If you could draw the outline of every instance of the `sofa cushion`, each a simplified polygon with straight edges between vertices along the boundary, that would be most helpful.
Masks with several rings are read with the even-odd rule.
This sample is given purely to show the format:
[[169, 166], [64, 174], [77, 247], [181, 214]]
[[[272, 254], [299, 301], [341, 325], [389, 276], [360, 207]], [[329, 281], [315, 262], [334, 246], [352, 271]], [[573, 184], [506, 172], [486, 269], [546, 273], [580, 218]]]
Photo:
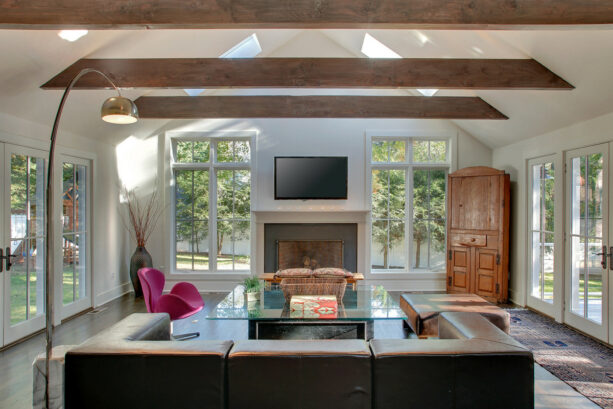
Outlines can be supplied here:
[[339, 409], [364, 409], [371, 408], [371, 354], [366, 342], [359, 340], [311, 340], [307, 341], [263, 340], [236, 341], [228, 357], [228, 409], [248, 408], [253, 409], [263, 408], [308, 409], [332, 408]]

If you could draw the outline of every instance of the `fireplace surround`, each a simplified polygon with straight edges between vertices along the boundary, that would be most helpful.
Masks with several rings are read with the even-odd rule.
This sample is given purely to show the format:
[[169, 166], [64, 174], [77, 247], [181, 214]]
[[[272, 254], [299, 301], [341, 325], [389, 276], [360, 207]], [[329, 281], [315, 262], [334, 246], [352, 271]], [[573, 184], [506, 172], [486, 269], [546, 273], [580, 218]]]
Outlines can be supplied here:
[[264, 272], [274, 272], [281, 268], [304, 267], [307, 262], [309, 268], [326, 267], [341, 267], [353, 272], [357, 271], [357, 256], [358, 227], [357, 223], [265, 223], [264, 228]]

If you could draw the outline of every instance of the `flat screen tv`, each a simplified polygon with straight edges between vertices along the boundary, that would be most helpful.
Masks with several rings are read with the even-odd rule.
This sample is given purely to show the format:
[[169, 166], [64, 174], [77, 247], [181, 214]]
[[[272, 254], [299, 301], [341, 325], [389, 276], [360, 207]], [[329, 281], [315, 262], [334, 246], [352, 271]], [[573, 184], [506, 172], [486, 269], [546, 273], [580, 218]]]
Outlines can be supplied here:
[[347, 199], [348, 157], [297, 157], [275, 157], [275, 168], [274, 172], [275, 188], [275, 200], [298, 200], [321, 199]]

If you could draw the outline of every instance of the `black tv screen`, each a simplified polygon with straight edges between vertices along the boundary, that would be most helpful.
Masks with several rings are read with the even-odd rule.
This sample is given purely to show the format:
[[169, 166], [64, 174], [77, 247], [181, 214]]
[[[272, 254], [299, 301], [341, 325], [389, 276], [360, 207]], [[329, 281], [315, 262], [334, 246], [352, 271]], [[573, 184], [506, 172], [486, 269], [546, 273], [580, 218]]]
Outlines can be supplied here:
[[348, 157], [275, 157], [275, 200], [336, 199], [347, 199], [347, 189]]

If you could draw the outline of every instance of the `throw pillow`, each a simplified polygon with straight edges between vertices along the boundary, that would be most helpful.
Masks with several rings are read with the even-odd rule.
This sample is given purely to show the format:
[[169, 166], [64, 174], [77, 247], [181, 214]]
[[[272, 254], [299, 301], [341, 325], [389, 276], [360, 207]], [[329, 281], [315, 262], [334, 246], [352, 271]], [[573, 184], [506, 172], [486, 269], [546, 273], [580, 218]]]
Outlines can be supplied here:
[[294, 268], [290, 269], [279, 270], [275, 274], [275, 278], [292, 278], [311, 277], [313, 273], [311, 269], [303, 268]]
[[353, 277], [353, 273], [349, 271], [342, 268], [326, 267], [324, 268], [320, 268], [313, 271], [313, 275], [316, 277], [344, 277], [346, 278]]

